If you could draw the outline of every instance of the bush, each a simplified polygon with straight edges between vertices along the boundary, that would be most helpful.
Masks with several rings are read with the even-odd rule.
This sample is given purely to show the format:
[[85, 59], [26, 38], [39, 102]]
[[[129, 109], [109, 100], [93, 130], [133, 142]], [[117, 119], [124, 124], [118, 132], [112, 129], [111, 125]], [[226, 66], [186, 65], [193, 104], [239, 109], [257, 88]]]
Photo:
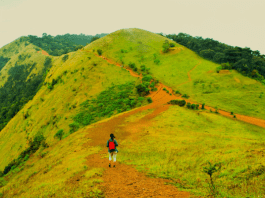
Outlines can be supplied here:
[[74, 122], [70, 124], [69, 125], [70, 129], [70, 133], [72, 133], [76, 132], [79, 128], [80, 127], [79, 124], [80, 123]]
[[149, 94], [150, 89], [148, 87], [149, 83], [147, 82], [148, 83], [143, 83], [136, 86], [137, 92], [140, 93], [138, 94], [142, 96], [145, 95]]
[[155, 59], [154, 62], [157, 66], [160, 62], [160, 60], [159, 59]]
[[190, 109], [191, 107], [191, 103], [189, 101], [187, 104], [187, 108]]
[[177, 94], [181, 94], [180, 91], [176, 91], [175, 93]]
[[221, 69], [222, 71], [222, 66], [218, 66], [216, 69], [216, 72], [219, 73], [220, 71]]
[[129, 63], [129, 65], [128, 63], [129, 67], [133, 69], [136, 68], [135, 63]]
[[142, 79], [143, 83], [145, 80], [145, 82], [149, 82], [153, 79], [151, 75], [144, 75], [144, 77]]
[[60, 140], [61, 140], [64, 134], [63, 129], [62, 129], [58, 130], [58, 131], [54, 136], [54, 137], [59, 139]]
[[151, 103], [153, 102], [151, 97], [148, 97], [147, 100], [150, 104]]
[[183, 94], [182, 96], [183, 98], [187, 98], [187, 99], [191, 96], [186, 95], [188, 94]]
[[181, 107], [185, 106], [186, 105], [186, 101], [184, 100], [171, 100], [169, 103], [169, 104], [178, 105]]
[[202, 107], [201, 109], [205, 109], [205, 102], [204, 104], [203, 102]]
[[146, 69], [145, 65], [141, 65], [140, 67], [141, 71], [145, 71]]
[[191, 104], [191, 109], [194, 109], [192, 110], [196, 109], [196, 105], [195, 104]]
[[69, 55], [67, 54], [63, 56], [62, 61], [65, 62], [69, 57]]
[[98, 49], [97, 52], [100, 57], [102, 54], [102, 50], [100, 49]]
[[168, 52], [170, 47], [169, 42], [168, 40], [165, 40], [162, 46], [163, 47], [162, 51], [163, 53], [167, 53]]
[[171, 46], [169, 47], [175, 47], [175, 44], [173, 43], [168, 44]]

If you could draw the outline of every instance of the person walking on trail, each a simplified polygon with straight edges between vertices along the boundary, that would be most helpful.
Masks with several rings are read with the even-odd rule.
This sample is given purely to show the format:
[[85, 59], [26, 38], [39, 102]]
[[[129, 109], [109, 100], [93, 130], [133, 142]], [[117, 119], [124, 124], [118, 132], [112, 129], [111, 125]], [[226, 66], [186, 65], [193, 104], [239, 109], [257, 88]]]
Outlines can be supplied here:
[[115, 167], [116, 159], [116, 158], [118, 151], [116, 147], [118, 146], [118, 144], [116, 140], [113, 138], [115, 138], [114, 134], [110, 134], [110, 139], [107, 141], [107, 145], [106, 146], [108, 147], [109, 157], [109, 167], [111, 167], [111, 161], [113, 157], [113, 167]]

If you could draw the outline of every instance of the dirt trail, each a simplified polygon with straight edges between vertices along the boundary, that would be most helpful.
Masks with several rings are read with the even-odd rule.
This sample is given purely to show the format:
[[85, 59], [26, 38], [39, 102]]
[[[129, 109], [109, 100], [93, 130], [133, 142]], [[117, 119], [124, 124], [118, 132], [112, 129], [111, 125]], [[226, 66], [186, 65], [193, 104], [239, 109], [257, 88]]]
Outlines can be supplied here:
[[[177, 96], [173, 94], [173, 90], [170, 88], [160, 83], [158, 90], [159, 91], [150, 94], [154, 102], [166, 102], [162, 104], [164, 104], [169, 101], [173, 99], [182, 99], [181, 96]], [[244, 115], [236, 114], [235, 112], [234, 115], [232, 115], [227, 111], [219, 109], [218, 111], [220, 115], [221, 115], [238, 120], [255, 125], [265, 128], [265, 120], [257, 118]], [[201, 64], [201, 60], [199, 60], [199, 63], [192, 68], [188, 73], [187, 75], [188, 75], [189, 80], [185, 82], [178, 85], [179, 86], [189, 82], [192, 80], [190, 74], [197, 66]], [[104, 59], [111, 63], [112, 64], [119, 66], [121, 66], [120, 65], [104, 57]], [[215, 111], [215, 108], [209, 106], [205, 106], [205, 109]], [[136, 77], [141, 77], [129, 69], [126, 70], [129, 70], [132, 75]], [[173, 95], [165, 94], [167, 93], [161, 89], [165, 88]], [[187, 103], [188, 102], [193, 103], [198, 103], [195, 101], [193, 101], [189, 99], [185, 99]], [[234, 118], [234, 116], [235, 114], [236, 118]], [[163, 101], [160, 100], [163, 99]]]
[[[171, 185], [165, 185], [165, 182], [170, 182], [169, 180], [147, 177], [144, 173], [138, 172], [134, 167], [117, 162], [117, 168], [108, 168], [108, 160], [106, 157], [107, 149], [105, 144], [110, 133], [114, 133], [121, 141], [130, 135], [130, 139], [137, 139], [140, 135], [144, 135], [143, 132], [152, 124], [151, 120], [162, 112], [166, 111], [170, 105], [166, 105], [171, 99], [184, 99], [179, 96], [174, 95], [172, 89], [160, 83], [157, 87], [158, 91], [152, 92], [148, 95], [152, 98], [153, 102], [147, 106], [141, 107], [119, 115], [107, 121], [99, 123], [95, 123], [92, 127], [87, 130], [88, 133], [87, 138], [92, 140], [82, 146], [100, 146], [104, 148], [99, 154], [92, 155], [87, 158], [87, 165], [91, 167], [102, 167], [106, 169], [103, 175], [103, 179], [104, 181], [101, 187], [106, 197], [180, 197], [185, 198], [190, 196], [188, 192], [182, 192], [177, 190], [177, 188]], [[132, 123], [125, 123], [125, 119], [131, 115], [132, 115], [147, 109], [155, 109], [152, 113], [147, 115], [143, 118]], [[236, 114], [238, 120], [260, 126], [265, 128], [265, 120], [250, 117]], [[218, 110], [221, 115], [232, 118], [233, 116], [228, 112], [222, 110]], [[97, 56], [104, 59], [111, 64], [121, 67], [121, 65], [102, 56]], [[143, 75], [138, 75], [130, 69], [124, 68], [129, 71], [131, 75], [141, 79]], [[188, 72], [189, 81], [191, 81], [190, 72], [200, 64], [200, 61], [193, 69]], [[196, 103], [195, 102], [186, 98], [186, 102]], [[165, 92], [163, 88], [167, 89], [171, 95]], [[214, 109], [208, 106], [205, 106], [206, 109]], [[122, 145], [118, 148], [122, 149]]]
[[[107, 149], [105, 144], [110, 133], [114, 133], [119, 140], [123, 140], [130, 135], [130, 139], [138, 139], [143, 133], [152, 123], [152, 119], [164, 111], [168, 109], [169, 105], [162, 105], [158, 102], [124, 113], [105, 122], [94, 124], [93, 128], [88, 129], [88, 133], [87, 138], [92, 139], [87, 144], [83, 145], [84, 147], [93, 146], [100, 146], [104, 148], [99, 154], [92, 155], [87, 158], [87, 165], [90, 167], [102, 167], [106, 169], [103, 175], [103, 183], [101, 188], [106, 197], [118, 197], [122, 198], [126, 197], [130, 198], [139, 197], [167, 197], [186, 198], [190, 197], [189, 193], [178, 191], [177, 188], [171, 185], [165, 185], [165, 182], [172, 182], [171, 180], [156, 178], [149, 178], [143, 173], [139, 172], [132, 166], [119, 163], [119, 155], [118, 153], [116, 168], [108, 168], [108, 158], [106, 158]], [[131, 123], [125, 123], [125, 119], [131, 115], [132, 115], [147, 109], [155, 109], [152, 113], [147, 115], [139, 120]], [[118, 148], [122, 149], [123, 145], [121, 143]]]
[[[201, 60], [199, 60], [199, 63], [194, 66], [190, 71], [189, 70], [187, 74], [188, 76], [188, 81], [186, 81], [178, 85], [179, 86], [187, 83], [191, 81], [192, 81], [190, 74], [197, 66], [201, 64]], [[197, 58], [196, 57], [196, 59], [197, 59]]]

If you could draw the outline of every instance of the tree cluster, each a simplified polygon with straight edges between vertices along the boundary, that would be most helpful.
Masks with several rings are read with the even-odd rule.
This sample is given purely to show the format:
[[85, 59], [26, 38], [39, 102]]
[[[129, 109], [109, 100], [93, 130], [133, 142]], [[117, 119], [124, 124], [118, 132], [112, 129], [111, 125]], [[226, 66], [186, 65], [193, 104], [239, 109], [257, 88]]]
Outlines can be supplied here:
[[55, 56], [59, 56], [63, 54], [67, 54], [68, 53], [80, 49], [89, 43], [98, 38], [105, 36], [107, 34], [100, 34], [95, 36], [80, 34], [81, 35], [72, 34], [74, 35], [68, 34], [62, 35], [58, 35], [54, 37], [45, 33], [43, 33], [42, 37], [32, 36], [34, 35], [30, 35], [25, 39], [27, 40], [35, 45], [48, 52], [48, 54]]
[[201, 37], [193, 37], [187, 34], [183, 33], [179, 33], [178, 35], [172, 34], [174, 35], [167, 35], [167, 37], [189, 48], [194, 51], [199, 55], [207, 59], [220, 64], [225, 63], [231, 67], [226, 69], [234, 69], [245, 75], [258, 80], [263, 80], [265, 75], [265, 55], [261, 55], [259, 51], [253, 51], [249, 48], [245, 47], [246, 48], [236, 47], [230, 46], [209, 38], [204, 39]]

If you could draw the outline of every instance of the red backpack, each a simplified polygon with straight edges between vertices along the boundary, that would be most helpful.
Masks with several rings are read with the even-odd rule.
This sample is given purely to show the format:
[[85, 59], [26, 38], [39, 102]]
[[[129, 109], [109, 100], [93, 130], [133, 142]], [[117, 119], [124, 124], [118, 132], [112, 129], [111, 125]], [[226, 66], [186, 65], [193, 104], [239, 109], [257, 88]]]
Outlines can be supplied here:
[[116, 151], [115, 150], [115, 146], [114, 139], [112, 143], [112, 141], [109, 141], [109, 148], [110, 152]]

